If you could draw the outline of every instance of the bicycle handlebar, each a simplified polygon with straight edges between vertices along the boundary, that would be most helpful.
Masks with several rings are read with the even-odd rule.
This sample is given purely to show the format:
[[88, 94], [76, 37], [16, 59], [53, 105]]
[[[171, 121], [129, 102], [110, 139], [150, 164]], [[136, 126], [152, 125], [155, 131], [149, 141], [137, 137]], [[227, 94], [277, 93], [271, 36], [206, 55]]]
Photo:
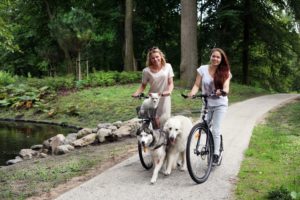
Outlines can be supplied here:
[[[203, 98], [214, 97], [218, 97], [216, 94], [216, 92], [214, 92], [210, 94], [197, 94], [190, 97], [188, 95], [182, 94], [181, 95], [182, 97], [186, 99], [187, 98], [193, 98], [191, 99], [199, 98]], [[227, 93], [225, 91], [221, 90], [221, 96], [227, 96]]]
[[[133, 98], [137, 98], [140, 99], [145, 98], [149, 98], [149, 96], [147, 96], [143, 93], [138, 94], [140, 95], [134, 96], [132, 95]], [[166, 96], [170, 96], [170, 94], [161, 94], [160, 92], [160, 96], [165, 97]]]

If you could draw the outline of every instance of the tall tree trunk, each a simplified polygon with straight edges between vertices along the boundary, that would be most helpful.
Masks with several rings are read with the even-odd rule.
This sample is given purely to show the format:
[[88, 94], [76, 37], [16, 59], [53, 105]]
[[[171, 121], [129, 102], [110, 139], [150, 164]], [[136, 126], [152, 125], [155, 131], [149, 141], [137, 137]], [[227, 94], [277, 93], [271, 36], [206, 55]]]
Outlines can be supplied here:
[[180, 85], [183, 87], [192, 87], [195, 80], [196, 74], [196, 69], [198, 66], [198, 61], [197, 38], [197, 0], [181, 0], [181, 7], [182, 5], [181, 14], [181, 53], [180, 76]]
[[133, 0], [126, 0], [125, 17], [125, 45], [124, 68], [125, 71], [136, 71], [137, 68], [135, 59], [134, 55], [133, 46], [133, 35], [132, 30], [133, 12]]
[[250, 5], [250, 0], [245, 0], [244, 5], [244, 22], [243, 41], [243, 82], [244, 84], [248, 84], [249, 82], [249, 77], [248, 73], [249, 69], [249, 52], [250, 34]]

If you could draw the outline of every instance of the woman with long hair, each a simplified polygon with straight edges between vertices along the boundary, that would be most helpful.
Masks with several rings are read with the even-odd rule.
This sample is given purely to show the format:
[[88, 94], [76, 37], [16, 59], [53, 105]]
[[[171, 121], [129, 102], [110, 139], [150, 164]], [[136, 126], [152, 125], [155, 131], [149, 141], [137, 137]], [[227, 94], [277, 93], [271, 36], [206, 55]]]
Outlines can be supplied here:
[[207, 122], [211, 125], [214, 142], [214, 147], [213, 164], [215, 165], [219, 162], [219, 157], [221, 137], [221, 132], [220, 128], [222, 120], [224, 117], [228, 107], [228, 99], [227, 95], [229, 91], [230, 80], [232, 76], [230, 72], [230, 67], [227, 56], [223, 50], [219, 48], [214, 48], [211, 52], [210, 60], [210, 64], [200, 66], [197, 70], [197, 74], [195, 82], [193, 87], [188, 96], [190, 97], [194, 96], [201, 88], [202, 94], [209, 95], [213, 93], [216, 95], [208, 97], [207, 104], [208, 102], [208, 109]]

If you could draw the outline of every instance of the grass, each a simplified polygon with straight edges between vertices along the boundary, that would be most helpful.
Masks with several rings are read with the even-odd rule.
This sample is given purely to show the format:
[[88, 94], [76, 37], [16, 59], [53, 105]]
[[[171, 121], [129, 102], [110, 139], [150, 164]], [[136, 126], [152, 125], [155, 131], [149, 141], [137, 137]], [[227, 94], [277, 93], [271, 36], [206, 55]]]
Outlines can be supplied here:
[[[245, 158], [242, 164], [240, 172], [238, 176], [239, 180], [236, 191], [237, 199], [242, 200], [276, 199], [269, 194], [278, 194], [285, 189], [294, 195], [294, 199], [300, 199], [300, 158], [299, 154], [300, 150], [300, 126], [299, 122], [300, 116], [300, 99], [298, 101], [282, 107], [271, 113], [264, 124], [260, 124], [254, 129], [250, 144], [248, 149], [245, 153]], [[282, 195], [279, 199], [285, 199]]]
[[[19, 110], [5, 109], [1, 109], [0, 118], [14, 118], [16, 115], [23, 116], [22, 119], [28, 119], [48, 121], [67, 124], [82, 127], [94, 127], [99, 123], [107, 122], [124, 121], [136, 117], [135, 108], [141, 104], [141, 100], [133, 99], [131, 98], [131, 94], [138, 88], [139, 84], [129, 84], [127, 85], [122, 85], [107, 87], [101, 87], [82, 90], [78, 92], [63, 96], [59, 96], [55, 101], [48, 105], [46, 110], [50, 110], [54, 114], [49, 115], [49, 112], [37, 112], [37, 109], [28, 109], [30, 110], [23, 109]], [[183, 99], [180, 94], [190, 91], [176, 87], [172, 95], [172, 112], [174, 113], [191, 112], [189, 111], [199, 110], [200, 106], [199, 101], [188, 101]], [[231, 92], [229, 98], [230, 103], [239, 101], [256, 96], [262, 95], [269, 92], [263, 90], [232, 83], [231, 88]]]

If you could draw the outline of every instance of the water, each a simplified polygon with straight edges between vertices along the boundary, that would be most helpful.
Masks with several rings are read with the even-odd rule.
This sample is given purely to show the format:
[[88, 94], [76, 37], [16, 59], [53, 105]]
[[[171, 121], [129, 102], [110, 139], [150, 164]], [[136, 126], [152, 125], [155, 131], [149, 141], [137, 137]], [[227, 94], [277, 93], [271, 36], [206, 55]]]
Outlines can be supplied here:
[[17, 156], [21, 149], [29, 148], [33, 145], [38, 144], [42, 144], [44, 140], [48, 139], [53, 136], [60, 134], [66, 135], [69, 133], [77, 132], [75, 129], [64, 127], [52, 125], [44, 124], [29, 123], [17, 122], [12, 122], [0, 121], [0, 166], [4, 166], [7, 160], [13, 159]]

